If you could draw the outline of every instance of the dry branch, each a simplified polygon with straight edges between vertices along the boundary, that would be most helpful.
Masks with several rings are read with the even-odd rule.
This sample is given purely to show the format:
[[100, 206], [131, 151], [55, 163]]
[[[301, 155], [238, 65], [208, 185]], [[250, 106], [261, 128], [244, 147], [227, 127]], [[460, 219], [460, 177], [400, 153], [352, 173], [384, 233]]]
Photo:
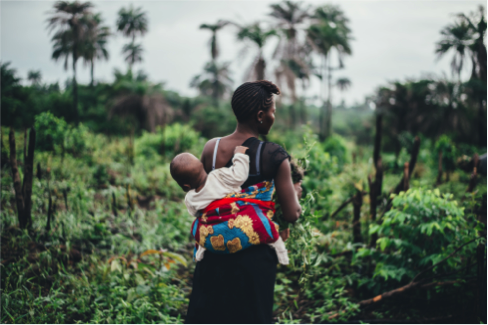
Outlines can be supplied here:
[[475, 238], [465, 243], [456, 249], [449, 255], [446, 258], [424, 270], [416, 275], [412, 281], [408, 284], [399, 288], [386, 292], [377, 296], [373, 298], [364, 300], [359, 302], [360, 307], [364, 307], [373, 304], [377, 303], [384, 300], [398, 295], [421, 285], [424, 289], [431, 286], [451, 284], [460, 281], [435, 282], [424, 284], [425, 280], [416, 281], [421, 275], [431, 270], [435, 267], [442, 263], [455, 254], [462, 248], [467, 245], [473, 242], [479, 238]]
[[19, 224], [21, 228], [25, 228], [26, 224], [24, 222], [24, 202], [23, 195], [21, 187], [21, 182], [17, 162], [16, 151], [15, 134], [13, 128], [11, 128], [9, 134], [10, 157], [10, 161], [14, 185], [15, 195]]
[[29, 143], [26, 160], [25, 159], [24, 172], [23, 189], [24, 205], [24, 217], [27, 223], [27, 227], [31, 227], [32, 219], [31, 215], [32, 201], [31, 195], [32, 193], [33, 171], [35, 146], [36, 133], [34, 128], [31, 128], [29, 135]]
[[353, 205], [354, 209], [353, 220], [353, 239], [354, 243], [357, 243], [362, 242], [361, 235], [360, 215], [361, 207], [363, 202], [363, 198], [362, 191], [358, 190], [356, 194], [353, 198]]
[[414, 142], [410, 159], [410, 161], [408, 164], [408, 169], [405, 169], [403, 178], [402, 179], [396, 187], [393, 193], [397, 194], [401, 192], [401, 191], [405, 191], [409, 188], [405, 188], [405, 178], [410, 179], [411, 176], [415, 167], [419, 152], [420, 146], [420, 138], [416, 135]]
[[473, 172], [470, 176], [469, 183], [467, 190], [468, 194], [469, 193], [473, 192], [476, 186], [477, 176], [477, 168], [479, 161], [479, 157], [477, 153], [475, 153], [473, 157], [474, 166], [473, 168]]
[[[354, 197], [354, 195], [346, 200], [330, 215], [329, 218], [333, 218], [334, 217], [344, 208], [350, 203], [353, 201]], [[364, 191], [362, 193], [363, 195], [367, 195], [369, 193]], [[326, 219], [327, 215], [323, 215], [325, 216], [322, 216], [322, 220]]]
[[443, 172], [442, 167], [442, 151], [439, 151], [438, 158], [438, 174], [436, 182], [436, 185], [440, 185], [442, 181], [442, 176]]

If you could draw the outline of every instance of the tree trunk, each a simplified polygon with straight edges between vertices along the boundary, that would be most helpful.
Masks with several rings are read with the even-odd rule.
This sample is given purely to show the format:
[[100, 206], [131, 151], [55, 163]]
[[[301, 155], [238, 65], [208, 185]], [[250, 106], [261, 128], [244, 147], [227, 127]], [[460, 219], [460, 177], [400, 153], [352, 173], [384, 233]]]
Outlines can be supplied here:
[[322, 108], [320, 109], [319, 120], [319, 138], [322, 142], [325, 138], [325, 118], [326, 102], [325, 102], [323, 93], [324, 91], [324, 77], [326, 69], [327, 59], [327, 55], [325, 55], [322, 59], [321, 76], [322, 74], [321, 85], [320, 84], [321, 92]]
[[361, 235], [360, 213], [361, 208], [363, 199], [362, 195], [362, 191], [358, 190], [353, 200], [354, 213], [353, 220], [353, 242], [356, 243], [362, 242]]
[[93, 87], [94, 85], [94, 61], [92, 57], [90, 64], [91, 64], [90, 71], [91, 79], [90, 86]]
[[375, 136], [374, 147], [373, 160], [375, 168], [377, 168], [378, 160], [380, 156], [381, 149], [382, 131], [382, 114], [377, 114], [376, 119], [376, 132]]
[[76, 63], [77, 61], [76, 46], [74, 46], [73, 53], [73, 66], [72, 64], [73, 70], [73, 112], [76, 124], [79, 124], [78, 100], [78, 89], [76, 75]]
[[[420, 138], [416, 135], [414, 142], [410, 159], [410, 162], [404, 164], [408, 164], [408, 169], [404, 171], [404, 177], [399, 183], [393, 192], [398, 194], [399, 192], [408, 190], [408, 182], [412, 174], [415, 167], [419, 152], [420, 146]], [[407, 179], [405, 181], [405, 177], [406, 175]]]
[[438, 158], [438, 177], [437, 175], [436, 185], [440, 185], [442, 181], [442, 176], [443, 172], [442, 165], [442, 151], [439, 151]]
[[257, 80], [264, 80], [265, 71], [266, 63], [260, 54], [258, 61], [256, 65], [255, 72], [256, 72]]
[[32, 186], [34, 173], [33, 171], [36, 133], [34, 128], [31, 128], [29, 135], [29, 144], [25, 166], [23, 185], [24, 209], [25, 219], [27, 222], [27, 227], [30, 227], [32, 222], [31, 212], [32, 204], [32, 197], [31, 199], [32, 191]]
[[[377, 162], [376, 169], [375, 181], [371, 183], [371, 177], [368, 177], [368, 179], [370, 190], [370, 206], [371, 222], [372, 224], [376, 223], [376, 217], [377, 209], [378, 197], [381, 196], [382, 190], [383, 170], [381, 157], [379, 157]], [[370, 247], [375, 247], [378, 236], [376, 232], [371, 236]]]
[[331, 125], [332, 123], [332, 106], [331, 102], [332, 98], [331, 93], [331, 77], [332, 79], [331, 71], [330, 54], [328, 57], [328, 74], [327, 78], [328, 82], [328, 95], [327, 104], [326, 125], [326, 137], [329, 137], [332, 133]]
[[115, 193], [113, 191], [112, 193], [112, 212], [115, 217], [119, 216], [118, 215], [117, 210]]
[[24, 202], [23, 195], [21, 187], [21, 182], [17, 164], [16, 149], [15, 136], [13, 128], [11, 128], [9, 135], [10, 157], [10, 161], [14, 185], [16, 204], [17, 208], [17, 212], [19, 224], [22, 229], [26, 228], [27, 223], [24, 219]]

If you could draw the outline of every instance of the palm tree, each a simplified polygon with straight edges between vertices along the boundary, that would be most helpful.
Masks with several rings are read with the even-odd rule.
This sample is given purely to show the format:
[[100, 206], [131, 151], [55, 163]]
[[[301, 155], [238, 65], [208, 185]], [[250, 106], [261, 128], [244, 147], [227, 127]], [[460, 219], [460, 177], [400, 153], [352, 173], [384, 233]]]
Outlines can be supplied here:
[[460, 80], [460, 76], [464, 63], [465, 58], [470, 46], [473, 44], [472, 33], [467, 22], [465, 20], [461, 20], [447, 26], [441, 30], [442, 39], [436, 43], [436, 49], [435, 51], [439, 59], [445, 56], [449, 52], [453, 51], [454, 53], [451, 63], [451, 69], [453, 74], [457, 74], [459, 82]]
[[[263, 56], [263, 49], [268, 39], [273, 36], [277, 36], [275, 29], [270, 29], [266, 30], [262, 29], [259, 22], [258, 22], [251, 25], [242, 27], [238, 26], [239, 27], [239, 31], [237, 35], [238, 40], [243, 41], [248, 41], [252, 43], [257, 47], [258, 51], [250, 69], [249, 70], [248, 77], [252, 78], [247, 78], [245, 79], [263, 80], [265, 77], [265, 72], [266, 64], [265, 60]], [[253, 75], [254, 79], [250, 76]]]
[[117, 30], [123, 33], [124, 36], [131, 37], [134, 44], [135, 38], [138, 33], [142, 36], [147, 32], [148, 19], [145, 12], [142, 12], [142, 7], [134, 8], [131, 4], [128, 9], [122, 8], [119, 10], [116, 24], [117, 26]]
[[102, 21], [101, 14], [99, 13], [87, 18], [93, 20], [83, 47], [83, 56], [85, 64], [90, 64], [91, 80], [91, 86], [95, 85], [94, 84], [94, 61], [97, 59], [103, 59], [108, 60], [109, 54], [106, 47], [108, 38], [111, 35], [110, 28], [106, 26], [101, 26]]
[[119, 10], [116, 24], [117, 26], [117, 30], [121, 32], [124, 36], [133, 38], [132, 39], [131, 43], [124, 45], [122, 53], [126, 55], [125, 59], [129, 64], [129, 69], [131, 69], [134, 63], [142, 61], [142, 51], [143, 53], [142, 45], [134, 43], [137, 35], [144, 36], [148, 29], [148, 21], [146, 13], [142, 11], [142, 7], [134, 8], [131, 4], [128, 9], [122, 8]]
[[31, 81], [32, 85], [39, 85], [42, 78], [42, 75], [40, 70], [35, 71], [33, 70], [32, 70], [28, 72], [28, 76], [27, 79]]
[[143, 53], [142, 45], [131, 42], [131, 43], [124, 45], [122, 53], [126, 54], [125, 60], [129, 65], [129, 69], [132, 69], [132, 66], [137, 62], [142, 62], [142, 51]]
[[220, 98], [226, 93], [231, 92], [232, 80], [230, 77], [229, 70], [229, 63], [219, 64], [213, 61], [206, 64], [203, 74], [195, 76], [191, 82], [189, 87], [194, 87], [198, 88], [201, 94], [205, 96], [211, 96], [215, 99]]
[[[306, 65], [298, 55], [300, 50], [297, 38], [298, 30], [298, 25], [303, 24], [308, 17], [308, 8], [300, 8], [301, 4], [288, 1], [278, 4], [271, 4], [272, 11], [269, 15], [277, 20], [277, 30], [281, 35], [280, 40], [274, 52], [274, 57], [280, 57], [280, 63], [278, 75], [283, 75], [289, 88], [290, 88], [292, 103], [295, 103], [297, 99], [295, 85], [295, 79], [298, 78], [296, 71], [306, 69]], [[277, 80], [278, 84], [281, 81]]]
[[350, 87], [351, 87], [352, 83], [348, 78], [343, 77], [336, 80], [336, 85], [341, 92], [347, 91]]
[[219, 54], [219, 47], [217, 41], [217, 32], [230, 23], [230, 22], [222, 20], [218, 20], [216, 24], [204, 24], [200, 25], [199, 29], [207, 29], [211, 31], [212, 32], [212, 36], [209, 43], [210, 47], [212, 62], [216, 60]]
[[482, 6], [478, 6], [478, 13], [471, 14], [471, 18], [463, 14], [459, 14], [459, 17], [464, 19], [468, 24], [473, 34], [474, 42], [470, 47], [472, 58], [473, 68], [472, 66], [471, 84], [476, 83], [476, 79], [481, 81], [476, 88], [480, 90], [476, 92], [478, 104], [478, 146], [486, 146], [486, 123], [485, 108], [483, 102], [486, 101], [487, 69], [487, 51], [485, 42], [487, 23], [484, 15], [486, 9]]
[[86, 21], [83, 17], [91, 14], [90, 8], [94, 6], [89, 2], [83, 2], [76, 1], [72, 2], [64, 1], [59, 1], [54, 4], [54, 11], [51, 17], [47, 19], [49, 31], [51, 31], [57, 28], [57, 31], [51, 40], [54, 42], [52, 58], [56, 60], [64, 56], [65, 58], [65, 70], [67, 67], [68, 54], [72, 54], [73, 82], [73, 109], [76, 122], [79, 123], [78, 104], [78, 93], [76, 77], [76, 64], [81, 54], [81, 47], [87, 30]]
[[[330, 51], [334, 49], [337, 53], [339, 57], [339, 68], [343, 68], [343, 58], [347, 55], [353, 54], [349, 43], [352, 38], [350, 36], [351, 31], [348, 26], [349, 21], [340, 8], [332, 5], [327, 5], [322, 7], [317, 8], [313, 16], [314, 23], [307, 29], [307, 36], [312, 47], [323, 56], [323, 61], [322, 65], [327, 71], [328, 92], [326, 118], [324, 123], [322, 115], [320, 118], [320, 135], [322, 139], [326, 138], [331, 132], [332, 109], [331, 102], [331, 86], [332, 72]], [[321, 109], [321, 115], [323, 114]]]

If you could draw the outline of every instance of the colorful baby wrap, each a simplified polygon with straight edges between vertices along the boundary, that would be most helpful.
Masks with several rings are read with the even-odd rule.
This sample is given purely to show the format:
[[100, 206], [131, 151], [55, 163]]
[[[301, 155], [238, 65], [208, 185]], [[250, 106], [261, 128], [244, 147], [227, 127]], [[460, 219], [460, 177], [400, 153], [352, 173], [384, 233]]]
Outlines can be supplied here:
[[253, 245], [273, 243], [279, 238], [278, 225], [271, 221], [275, 211], [274, 202], [271, 201], [274, 190], [274, 182], [265, 181], [241, 190], [241, 193], [233, 193], [222, 199], [217, 200], [213, 202], [202, 211], [200, 216], [196, 218], [192, 225], [192, 234], [196, 241], [195, 254], [198, 245], [199, 245], [214, 253], [223, 254], [234, 253]]

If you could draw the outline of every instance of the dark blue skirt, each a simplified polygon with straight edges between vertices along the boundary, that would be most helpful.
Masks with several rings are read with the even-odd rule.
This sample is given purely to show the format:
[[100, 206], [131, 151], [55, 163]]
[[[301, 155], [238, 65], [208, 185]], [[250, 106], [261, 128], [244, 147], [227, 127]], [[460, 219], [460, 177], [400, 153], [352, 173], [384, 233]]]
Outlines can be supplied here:
[[272, 315], [274, 288], [278, 261], [275, 251], [269, 246], [264, 244], [251, 247], [237, 253], [221, 255], [206, 251], [203, 260], [197, 263], [193, 279], [193, 287], [185, 323], [189, 324], [208, 323], [273, 323]]

